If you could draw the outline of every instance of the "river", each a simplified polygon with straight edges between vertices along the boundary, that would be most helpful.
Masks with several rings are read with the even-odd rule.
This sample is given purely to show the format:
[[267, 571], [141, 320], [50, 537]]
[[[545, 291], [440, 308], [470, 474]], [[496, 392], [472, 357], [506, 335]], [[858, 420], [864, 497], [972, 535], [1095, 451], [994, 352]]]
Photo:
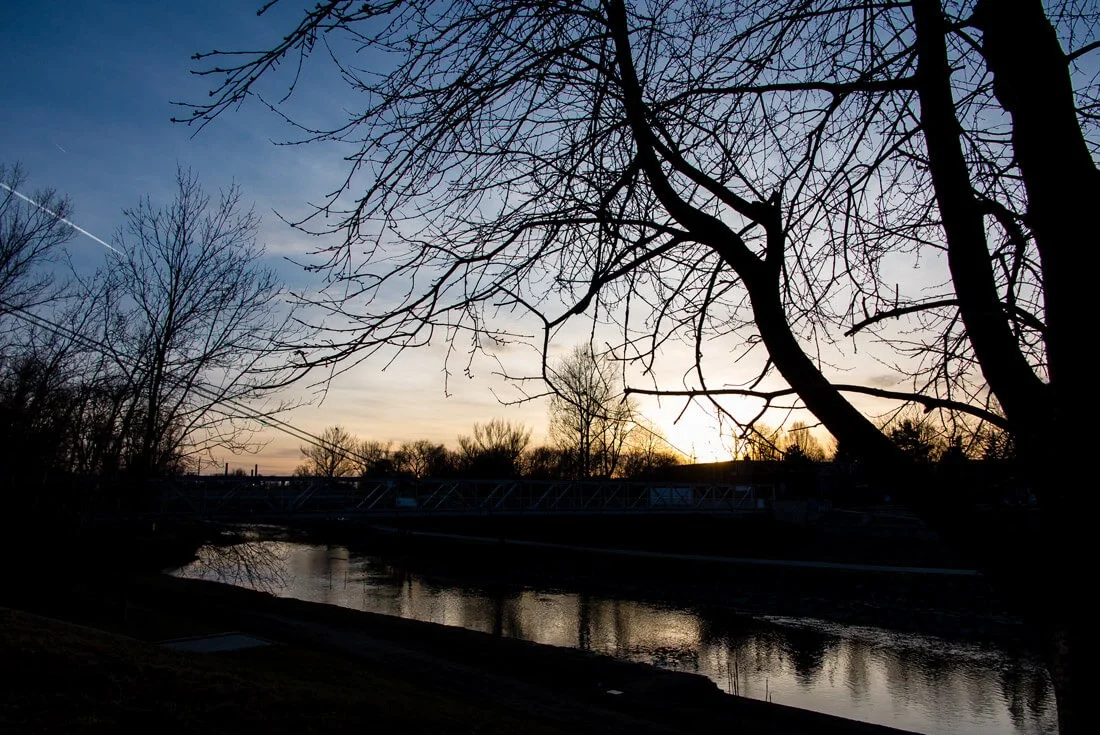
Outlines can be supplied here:
[[980, 735], [1057, 732], [1052, 690], [1046, 673], [1034, 655], [995, 644], [968, 642], [866, 626], [845, 625], [809, 618], [736, 615], [720, 608], [619, 599], [566, 588], [487, 587], [417, 574], [391, 559], [352, 551], [346, 547], [264, 540], [222, 549], [203, 548], [197, 561], [173, 573], [180, 576], [219, 580], [294, 598], [469, 629], [551, 645], [578, 648], [636, 662], [705, 675], [727, 692], [932, 735]]

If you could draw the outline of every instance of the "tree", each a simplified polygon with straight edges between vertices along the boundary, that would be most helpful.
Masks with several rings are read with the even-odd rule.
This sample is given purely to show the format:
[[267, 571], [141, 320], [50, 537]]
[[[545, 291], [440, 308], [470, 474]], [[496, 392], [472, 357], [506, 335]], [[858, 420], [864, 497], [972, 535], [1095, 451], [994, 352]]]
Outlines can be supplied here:
[[[635, 389], [722, 404], [724, 396], [752, 397], [766, 407], [795, 398], [870, 470], [900, 477], [901, 490], [922, 514], [1028, 605], [1027, 614], [1045, 630], [1063, 734], [1079, 729], [1081, 685], [1072, 675], [1081, 591], [1047, 572], [1075, 554], [1073, 522], [1083, 502], [1071, 477], [1074, 458], [1085, 457], [1082, 397], [1090, 394], [1088, 349], [1075, 333], [1077, 315], [1089, 313], [1096, 236], [1087, 215], [1099, 200], [1097, 84], [1085, 60], [1097, 50], [1098, 8], [1085, 3], [1023, 0], [865, 4], [828, 0], [626, 4], [625, 0], [494, 3], [399, 0], [380, 4], [333, 2], [313, 9], [272, 50], [223, 57], [212, 99], [192, 112], [203, 123], [244, 101], [287, 55], [309, 56], [322, 36], [352, 88], [364, 94], [364, 109], [307, 136], [353, 143], [352, 173], [321, 211], [338, 216], [346, 240], [322, 255], [342, 268], [365, 241], [378, 256], [338, 282], [361, 332], [329, 356], [422, 343], [435, 329], [485, 334], [495, 314], [527, 311], [543, 328], [542, 348], [571, 317], [618, 318], [620, 355], [649, 370], [675, 337], [687, 337], [696, 365], [684, 387]], [[849, 397], [859, 394], [924, 407], [949, 422], [964, 414], [1007, 432], [1040, 502], [1043, 534], [1004, 553], [971, 521], [902, 470], [908, 459]], [[843, 382], [837, 377], [846, 339], [860, 340], [911, 382], [907, 391]], [[387, 55], [383, 73], [361, 74], [345, 55], [345, 33], [358, 49]], [[743, 365], [756, 358], [758, 375], [716, 388], [707, 377], [715, 366]], [[419, 284], [396, 307], [364, 311], [358, 302], [390, 296], [395, 281]], [[900, 284], [890, 274], [915, 263], [925, 268]]]
[[24, 325], [17, 338], [4, 346], [14, 369], [3, 376], [11, 389], [12, 433], [23, 433], [23, 445], [49, 421], [53, 427], [49, 461], [38, 459], [54, 471], [109, 475], [125, 470], [137, 477], [183, 471], [195, 455], [221, 446], [239, 450], [248, 446], [248, 421], [264, 415], [245, 403], [267, 395], [292, 375], [278, 358], [281, 342], [297, 332], [277, 304], [281, 290], [270, 271], [258, 264], [263, 251], [254, 244], [258, 218], [240, 209], [238, 189], [231, 188], [213, 205], [190, 174], [177, 172], [178, 193], [174, 205], [157, 210], [148, 199], [124, 214], [129, 225], [119, 231], [105, 267], [91, 279], [74, 274], [64, 288], [52, 288], [51, 256], [74, 230], [67, 222], [69, 203], [48, 191], [26, 198], [18, 191], [25, 178], [18, 167], [3, 174], [0, 210], [0, 311]]
[[177, 192], [173, 203], [157, 208], [148, 197], [125, 213], [126, 224], [115, 237], [119, 252], [94, 281], [85, 285], [85, 301], [99, 312], [99, 347], [112, 356], [129, 394], [122, 419], [128, 434], [127, 469], [138, 476], [169, 471], [183, 459], [220, 448], [238, 451], [255, 447], [251, 442], [257, 419], [286, 407], [254, 405], [302, 373], [287, 361], [298, 329], [289, 310], [279, 308], [284, 291], [274, 272], [262, 264], [263, 250], [256, 242], [259, 220], [253, 211], [243, 208], [240, 189], [233, 185], [214, 198], [204, 192], [193, 173], [177, 170]]
[[1003, 431], [986, 427], [978, 433], [977, 441], [983, 459], [998, 460], [1009, 460], [1015, 458], [1016, 450], [1011, 435]]
[[300, 450], [307, 461], [295, 468], [295, 474], [300, 476], [333, 478], [354, 475], [360, 467], [356, 451], [358, 440], [344, 428], [338, 425], [325, 428], [317, 443], [302, 446]]
[[562, 480], [569, 479], [571, 472], [571, 458], [570, 453], [557, 447], [539, 446], [525, 452], [521, 460], [522, 464], [523, 476], [533, 480]]
[[785, 457], [795, 456], [815, 462], [825, 461], [826, 453], [821, 444], [811, 432], [811, 428], [806, 422], [796, 421], [787, 430], [783, 442], [783, 453]]
[[484, 424], [474, 423], [473, 435], [463, 435], [458, 438], [459, 445], [458, 460], [462, 468], [472, 475], [488, 477], [510, 477], [518, 474], [520, 458], [530, 442], [531, 431], [522, 425], [514, 425], [502, 419], [493, 419]]
[[355, 445], [353, 458], [356, 474], [363, 476], [375, 473], [384, 472], [388, 469], [387, 465], [391, 460], [391, 442], [383, 442], [376, 440], [362, 440]]
[[445, 446], [422, 439], [403, 443], [395, 453], [393, 458], [395, 469], [419, 479], [430, 477], [444, 476], [451, 473], [454, 468], [453, 457]]
[[941, 437], [929, 426], [925, 423], [911, 418], [903, 418], [886, 429], [886, 434], [895, 444], [902, 453], [912, 461], [918, 463], [927, 463], [938, 460], [944, 449]]
[[67, 457], [74, 414], [69, 370], [71, 366], [55, 340], [47, 340], [43, 345], [35, 338], [39, 335], [31, 335], [20, 347], [19, 352], [0, 362], [0, 470], [9, 479], [8, 488], [26, 485], [32, 477], [38, 480], [68, 469]]
[[0, 318], [14, 310], [23, 310], [41, 303], [51, 295], [51, 275], [41, 268], [75, 232], [66, 220], [70, 215], [71, 206], [68, 201], [50, 190], [40, 190], [26, 200], [20, 191], [26, 181], [26, 174], [18, 164], [8, 167], [0, 162]]
[[555, 391], [549, 402], [550, 434], [559, 447], [571, 455], [574, 476], [582, 478], [615, 476], [623, 450], [634, 427], [636, 406], [633, 400], [625, 396], [615, 366], [607, 356], [594, 354], [589, 345], [580, 345], [550, 369], [550, 381]]
[[744, 428], [736, 438], [739, 440], [739, 450], [735, 454], [746, 460], [753, 461], [777, 461], [782, 459], [783, 453], [781, 446], [783, 439], [782, 429], [775, 429], [760, 422], [754, 422], [749, 426]]
[[92, 303], [83, 299], [66, 299], [77, 302], [66, 308], [54, 309], [48, 318], [22, 310], [12, 312], [24, 325], [0, 368], [0, 411], [3, 415], [2, 463], [12, 474], [23, 474], [21, 481], [45, 484], [67, 473], [114, 477], [125, 464], [136, 436], [132, 408], [135, 398], [132, 387], [111, 352], [84, 335], [97, 330], [99, 314]]
[[668, 443], [664, 436], [648, 423], [638, 419], [636, 430], [632, 431], [620, 461], [619, 475], [628, 478], [642, 478], [659, 476], [663, 470], [682, 464], [684, 460], [683, 455]]

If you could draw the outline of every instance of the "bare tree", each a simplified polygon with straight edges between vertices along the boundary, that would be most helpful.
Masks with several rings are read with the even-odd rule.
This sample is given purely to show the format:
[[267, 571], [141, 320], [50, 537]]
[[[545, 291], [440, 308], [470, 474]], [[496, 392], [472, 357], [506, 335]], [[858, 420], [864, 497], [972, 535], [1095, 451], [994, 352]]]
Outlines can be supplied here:
[[[1079, 729], [1080, 683], [1071, 675], [1080, 591], [1046, 572], [1074, 555], [1072, 526], [1081, 504], [1070, 470], [1087, 434], [1078, 400], [1089, 393], [1091, 359], [1075, 331], [1096, 272], [1090, 211], [1100, 199], [1098, 86], [1086, 59], [1099, 48], [1095, 4], [1032, 0], [854, 3], [839, 0], [627, 3], [623, 0], [494, 3], [397, 0], [379, 5], [337, 1], [313, 8], [272, 50], [225, 57], [211, 101], [193, 110], [202, 123], [245, 100], [286, 55], [309, 56], [323, 36], [345, 79], [365, 96], [363, 109], [307, 136], [359, 145], [344, 185], [321, 211], [338, 218], [347, 240], [320, 255], [340, 274], [330, 307], [354, 320], [361, 330], [328, 355], [332, 359], [424, 343], [434, 332], [513, 340], [512, 325], [492, 327], [492, 316], [528, 313], [543, 327], [542, 352], [564, 322], [581, 315], [619, 325], [618, 356], [650, 370], [675, 339], [687, 339], [696, 359], [682, 386], [635, 389], [722, 404], [723, 396], [751, 397], [764, 409], [787, 403], [813, 413], [845, 449], [885, 472], [908, 459], [850, 398], [854, 393], [923, 408], [949, 423], [967, 415], [1008, 432], [1039, 499], [1044, 521], [1038, 542], [995, 548], [972, 523], [901, 472], [899, 485], [921, 513], [1014, 590], [1046, 633], [1062, 733]], [[848, 338], [879, 354], [909, 385], [901, 390], [841, 381], [833, 365], [848, 357]], [[366, 74], [339, 50], [344, 35], [359, 49], [389, 55], [386, 74]], [[751, 377], [710, 379], [713, 370], [757, 361]], [[396, 307], [386, 304], [393, 283], [414, 284]], [[890, 275], [906, 265], [907, 283]]]
[[458, 438], [459, 446], [458, 459], [463, 470], [470, 474], [488, 477], [509, 477], [517, 474], [520, 468], [519, 460], [530, 442], [531, 431], [522, 425], [514, 425], [502, 419], [493, 419], [484, 424], [475, 422], [472, 435], [463, 435]]
[[48, 317], [24, 310], [11, 312], [23, 326], [0, 367], [0, 413], [4, 414], [3, 464], [11, 473], [38, 474], [37, 483], [47, 479], [44, 474], [72, 473], [114, 477], [123, 465], [134, 436], [133, 422], [126, 421], [135, 399], [131, 385], [108, 350], [84, 335], [97, 331], [99, 314], [93, 300], [75, 299], [73, 305], [52, 310]]
[[781, 447], [783, 439], [783, 429], [775, 429], [761, 422], [754, 422], [751, 426], [745, 427], [734, 436], [738, 443], [735, 455], [750, 461], [779, 461], [783, 455]]
[[65, 221], [70, 213], [70, 203], [51, 190], [39, 190], [29, 197], [20, 191], [26, 182], [26, 174], [18, 164], [8, 167], [0, 162], [0, 318], [14, 310], [26, 309], [42, 303], [52, 295], [50, 273], [42, 267], [75, 232]]
[[796, 421], [787, 429], [783, 438], [783, 452], [785, 456], [795, 455], [815, 462], [825, 461], [826, 457], [825, 449], [811, 431], [811, 426], [805, 422]]
[[403, 443], [394, 454], [394, 464], [397, 471], [406, 473], [418, 479], [449, 474], [453, 468], [453, 458], [445, 446], [423, 439]]
[[624, 395], [621, 379], [613, 362], [605, 356], [594, 354], [589, 345], [580, 345], [548, 370], [555, 392], [549, 400], [550, 434], [559, 447], [571, 455], [574, 475], [582, 478], [615, 476], [626, 443], [635, 426], [636, 403]]
[[1015, 458], [1016, 450], [1011, 435], [1002, 430], [988, 427], [982, 427], [976, 433], [975, 438], [979, 454], [983, 459], [1000, 460], [1010, 460]]
[[300, 450], [306, 461], [295, 469], [295, 475], [317, 477], [342, 477], [357, 474], [361, 468], [356, 451], [359, 442], [352, 434], [338, 424], [324, 429], [317, 442], [302, 446]]
[[537, 480], [558, 480], [569, 479], [571, 474], [571, 458], [569, 453], [557, 447], [539, 446], [525, 452], [521, 459], [522, 473], [524, 477]]
[[362, 476], [384, 471], [392, 458], [391, 446], [392, 442], [384, 442], [377, 440], [360, 440], [354, 447], [354, 454], [352, 458], [355, 464], [355, 473]]
[[657, 429], [639, 416], [635, 418], [636, 429], [630, 433], [627, 443], [620, 460], [619, 475], [629, 478], [643, 478], [658, 475], [661, 471], [684, 463], [687, 458], [679, 451], [675, 449]]
[[189, 171], [177, 171], [177, 195], [172, 203], [160, 208], [147, 198], [125, 213], [127, 223], [115, 237], [122, 254], [112, 258], [98, 280], [87, 287], [89, 299], [102, 314], [98, 344], [113, 357], [132, 397], [125, 408], [124, 422], [131, 427], [127, 467], [138, 475], [166, 471], [185, 459], [220, 447], [236, 451], [252, 448], [256, 419], [284, 407], [254, 403], [267, 397], [294, 377], [287, 357], [297, 329], [289, 309], [279, 306], [285, 291], [272, 270], [262, 264], [263, 249], [255, 242], [260, 219], [242, 205], [240, 188], [231, 186], [212, 200]]
[[72, 363], [65, 344], [53, 335], [30, 332], [20, 342], [18, 350], [0, 360], [0, 471], [9, 480], [7, 487], [17, 487], [33, 477], [39, 481], [52, 474], [69, 470], [67, 459], [71, 431], [76, 414], [71, 371]]

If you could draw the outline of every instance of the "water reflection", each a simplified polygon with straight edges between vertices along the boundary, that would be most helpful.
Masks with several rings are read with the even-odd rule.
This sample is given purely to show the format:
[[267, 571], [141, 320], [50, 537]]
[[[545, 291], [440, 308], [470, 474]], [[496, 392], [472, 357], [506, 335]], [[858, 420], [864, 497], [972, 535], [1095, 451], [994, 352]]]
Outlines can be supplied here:
[[187, 575], [278, 594], [287, 587], [287, 561], [294, 547], [284, 544], [260, 542], [248, 542], [231, 545], [210, 544], [201, 546], [196, 552], [196, 560], [187, 567]]
[[[176, 574], [215, 579], [301, 599], [464, 628], [551, 645], [577, 648], [708, 676], [725, 691], [924, 733], [1052, 733], [1057, 731], [1052, 694], [1045, 672], [1033, 658], [1005, 650], [868, 627], [838, 625], [808, 619], [770, 617], [751, 620], [724, 612], [608, 598], [578, 592], [471, 586], [433, 581], [390, 565], [376, 557], [351, 554], [346, 547], [263, 542], [230, 551], [203, 549], [199, 560]], [[255, 567], [247, 572], [224, 570], [247, 562]]]

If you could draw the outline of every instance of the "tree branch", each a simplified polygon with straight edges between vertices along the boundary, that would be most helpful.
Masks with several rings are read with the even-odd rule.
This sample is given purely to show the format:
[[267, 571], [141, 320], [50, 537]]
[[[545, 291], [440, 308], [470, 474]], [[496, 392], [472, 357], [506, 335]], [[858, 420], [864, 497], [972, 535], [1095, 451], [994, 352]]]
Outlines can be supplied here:
[[[849, 337], [869, 326], [878, 322], [912, 313], [950, 306], [958, 306], [959, 302], [958, 298], [951, 298], [911, 305], [878, 312], [855, 324], [844, 332], [844, 336]], [[1004, 309], [1014, 318], [1018, 319], [1027, 326], [1039, 332], [1045, 331], [1045, 325], [1034, 315], [1018, 307], [1003, 304]]]
[[1100, 40], [1097, 40], [1086, 45], [1070, 53], [1066, 54], [1066, 62], [1067, 64], [1071, 63], [1078, 58], [1096, 49], [1100, 48]]
[[[957, 401], [918, 394], [894, 391], [849, 384], [833, 384], [834, 388], [839, 391], [921, 404], [925, 407], [925, 412], [940, 408], [972, 415], [1002, 429], [1009, 429], [1010, 425], [1006, 419], [988, 410]], [[669, 390], [628, 388], [623, 392], [628, 395], [671, 396], [694, 398], [700, 398], [727, 395], [755, 398], [769, 401], [786, 396], [797, 396], [798, 392], [792, 388], [781, 389], [773, 391], [763, 391], [747, 389]]]

